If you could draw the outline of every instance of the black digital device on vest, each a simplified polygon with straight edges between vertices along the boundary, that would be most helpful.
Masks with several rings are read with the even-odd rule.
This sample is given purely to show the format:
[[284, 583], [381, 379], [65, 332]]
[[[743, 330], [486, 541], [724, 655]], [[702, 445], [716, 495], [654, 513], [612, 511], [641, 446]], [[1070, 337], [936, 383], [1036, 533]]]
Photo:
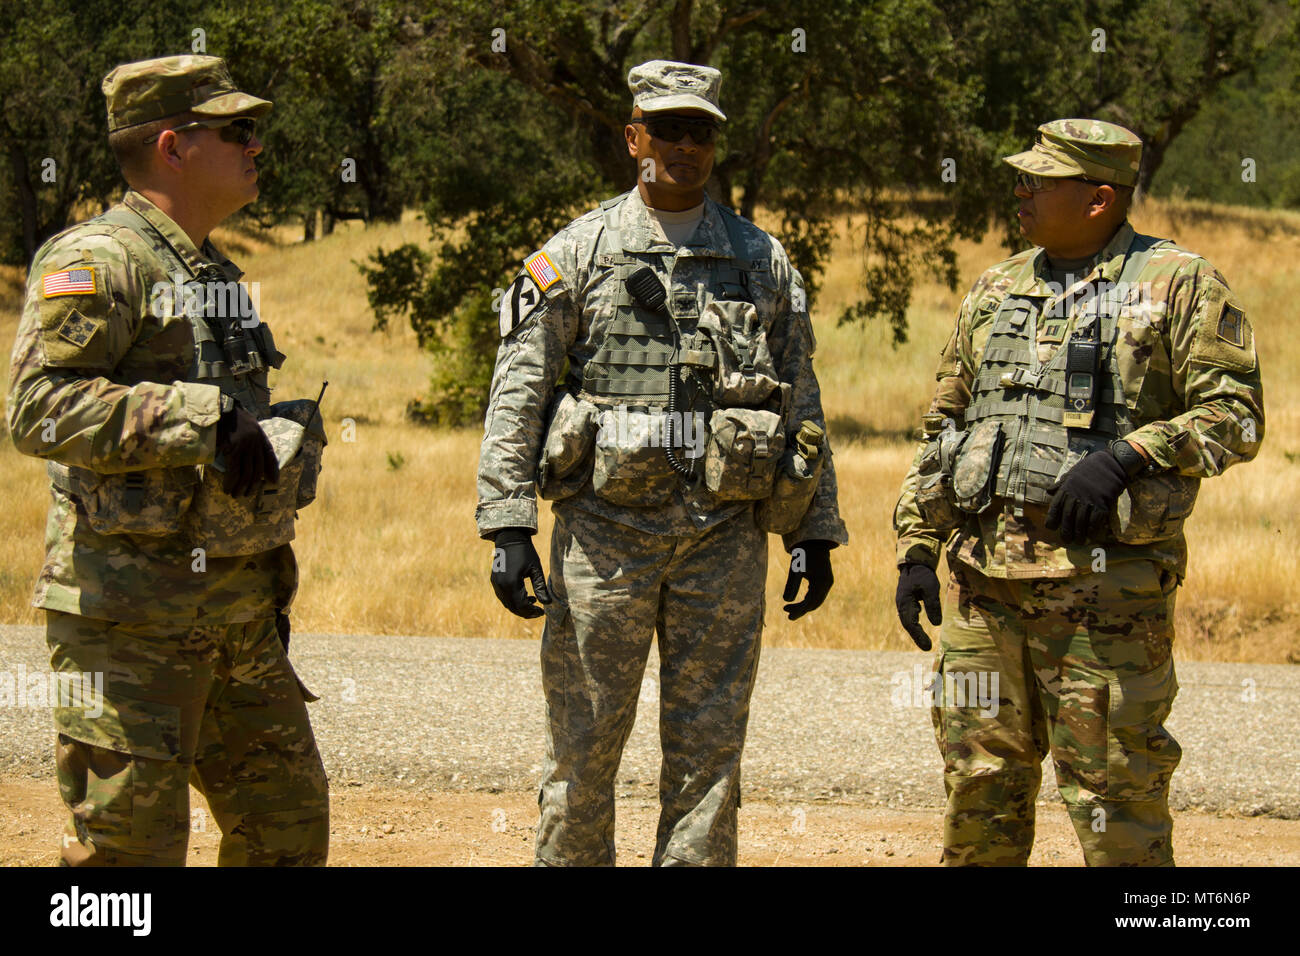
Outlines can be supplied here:
[[1087, 338], [1073, 337], [1068, 344], [1066, 375], [1067, 389], [1063, 423], [1066, 428], [1090, 428], [1095, 414], [1097, 374], [1099, 366], [1100, 343], [1095, 339], [1097, 322], [1092, 323], [1092, 336]]

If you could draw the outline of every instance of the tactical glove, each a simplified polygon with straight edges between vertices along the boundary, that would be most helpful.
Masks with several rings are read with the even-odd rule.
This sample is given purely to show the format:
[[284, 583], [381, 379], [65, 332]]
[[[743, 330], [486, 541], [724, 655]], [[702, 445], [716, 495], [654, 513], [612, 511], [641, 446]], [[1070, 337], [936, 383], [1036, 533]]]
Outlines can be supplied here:
[[522, 528], [505, 528], [497, 532], [494, 538], [495, 549], [492, 566], [491, 581], [498, 599], [512, 614], [529, 619], [542, 616], [545, 612], [527, 592], [524, 583], [526, 578], [531, 580], [537, 601], [548, 605], [552, 599], [545, 582], [545, 576], [540, 559], [532, 543], [532, 530]]
[[[808, 582], [808, 590], [802, 601], [787, 604], [783, 607], [792, 622], [821, 606], [834, 582], [829, 553], [836, 543], [824, 540], [807, 540], [797, 544], [792, 548], [790, 570], [783, 594], [784, 601], [792, 602], [797, 597], [801, 582], [806, 578]], [[795, 570], [802, 550], [803, 570]]]
[[928, 652], [932, 646], [931, 640], [919, 622], [918, 602], [924, 604], [926, 614], [931, 624], [936, 626], [942, 623], [939, 583], [935, 571], [925, 564], [907, 563], [901, 567], [896, 594], [896, 607], [900, 622], [918, 648]]
[[1060, 529], [1060, 537], [1066, 543], [1083, 543], [1090, 538], [1099, 539], [1106, 530], [1110, 512], [1124, 489], [1128, 479], [1125, 469], [1110, 451], [1103, 450], [1089, 453], [1047, 490], [1053, 492], [1046, 521], [1047, 530]]
[[217, 450], [224, 457], [225, 469], [223, 488], [226, 494], [238, 497], [249, 495], [264, 482], [273, 483], [278, 480], [279, 468], [273, 448], [254, 416], [236, 404], [231, 410], [222, 413], [217, 426]]

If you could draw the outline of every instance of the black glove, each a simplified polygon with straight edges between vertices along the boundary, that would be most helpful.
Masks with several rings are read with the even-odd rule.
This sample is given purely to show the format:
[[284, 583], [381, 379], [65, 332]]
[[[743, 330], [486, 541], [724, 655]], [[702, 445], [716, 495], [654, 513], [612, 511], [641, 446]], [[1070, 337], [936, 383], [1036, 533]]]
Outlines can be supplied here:
[[[787, 604], [783, 607], [792, 622], [821, 606], [834, 582], [829, 553], [836, 544], [830, 541], [814, 539], [800, 542], [791, 551], [791, 566], [783, 594], [783, 600], [791, 602], [797, 597], [802, 579], [808, 579], [808, 590], [802, 601]], [[795, 571], [795, 553], [801, 549], [805, 555], [804, 570]]]
[[279, 468], [273, 448], [253, 415], [237, 405], [229, 411], [222, 414], [218, 422], [217, 449], [225, 460], [225, 476], [222, 489], [228, 494], [237, 497], [248, 496], [264, 482], [273, 483], [278, 480]]
[[896, 594], [896, 607], [900, 622], [918, 648], [924, 651], [930, 651], [932, 642], [919, 622], [918, 603], [923, 603], [930, 623], [937, 626], [942, 623], [942, 616], [939, 584], [935, 571], [925, 564], [907, 563], [901, 567]]
[[1067, 543], [1083, 543], [1090, 538], [1098, 539], [1107, 527], [1110, 512], [1127, 484], [1128, 477], [1124, 468], [1108, 450], [1089, 453], [1047, 490], [1053, 492], [1045, 527], [1050, 530], [1060, 529], [1060, 538]]
[[545, 576], [540, 559], [532, 543], [532, 531], [524, 528], [505, 528], [497, 532], [494, 538], [495, 549], [492, 566], [491, 581], [498, 599], [511, 613], [524, 618], [541, 617], [545, 612], [527, 592], [524, 583], [526, 578], [531, 579], [537, 600], [548, 605], [552, 599], [545, 582]]
[[284, 649], [287, 655], [289, 647], [291, 630], [290, 619], [288, 613], [283, 610], [277, 610], [275, 621], [276, 629]]

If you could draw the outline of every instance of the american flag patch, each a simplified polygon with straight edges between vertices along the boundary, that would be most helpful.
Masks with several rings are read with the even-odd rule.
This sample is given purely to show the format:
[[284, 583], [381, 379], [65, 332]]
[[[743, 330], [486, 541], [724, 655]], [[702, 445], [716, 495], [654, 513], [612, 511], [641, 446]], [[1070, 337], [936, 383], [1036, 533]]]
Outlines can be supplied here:
[[73, 294], [92, 294], [96, 292], [95, 270], [91, 267], [78, 267], [47, 274], [42, 277], [42, 290], [45, 298]]
[[545, 252], [538, 252], [525, 261], [525, 267], [534, 280], [542, 291], [546, 290], [552, 285], [559, 281], [560, 276], [554, 265]]

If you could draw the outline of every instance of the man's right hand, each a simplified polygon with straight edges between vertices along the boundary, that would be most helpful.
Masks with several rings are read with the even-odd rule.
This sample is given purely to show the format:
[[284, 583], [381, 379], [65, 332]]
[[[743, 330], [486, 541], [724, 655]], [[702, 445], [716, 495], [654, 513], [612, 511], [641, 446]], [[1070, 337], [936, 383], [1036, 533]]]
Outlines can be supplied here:
[[492, 564], [491, 581], [498, 599], [511, 613], [524, 618], [537, 618], [545, 613], [525, 588], [525, 579], [531, 580], [537, 601], [548, 605], [552, 599], [546, 584], [544, 571], [539, 557], [532, 543], [532, 530], [523, 528], [505, 528], [497, 532], [494, 538], [495, 549]]
[[273, 448], [255, 417], [236, 404], [230, 411], [223, 412], [218, 422], [217, 449], [224, 459], [225, 469], [223, 489], [227, 494], [237, 497], [248, 496], [264, 482], [274, 483], [279, 478], [279, 467]]
[[929, 651], [932, 645], [929, 637], [920, 624], [918, 603], [923, 603], [930, 623], [938, 626], [942, 621], [939, 582], [933, 569], [924, 564], [906, 563], [901, 567], [896, 596], [896, 606], [900, 621], [915, 644], [923, 651]]

